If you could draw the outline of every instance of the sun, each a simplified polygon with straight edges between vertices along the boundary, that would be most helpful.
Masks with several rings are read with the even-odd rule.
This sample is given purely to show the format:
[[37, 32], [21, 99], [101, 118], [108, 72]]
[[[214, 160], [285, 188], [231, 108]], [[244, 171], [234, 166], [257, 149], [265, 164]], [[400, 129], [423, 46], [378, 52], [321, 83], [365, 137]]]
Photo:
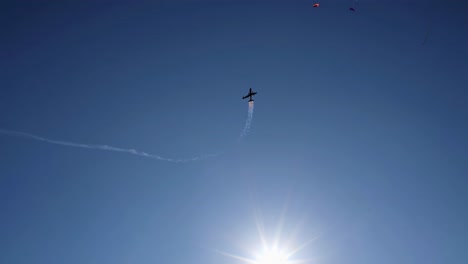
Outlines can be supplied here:
[[267, 247], [264, 243], [263, 248], [264, 250], [260, 253], [252, 254], [253, 258], [244, 257], [239, 255], [236, 255], [218, 250], [215, 250], [219, 253], [223, 255], [237, 260], [243, 263], [250, 264], [295, 264], [310, 263], [311, 260], [303, 259], [297, 259], [291, 260], [290, 258], [312, 241], [305, 243], [295, 249], [290, 251], [284, 250], [279, 250], [277, 246], [271, 247]]
[[251, 258], [218, 250], [214, 250], [223, 255], [237, 260], [243, 263], [250, 264], [295, 264], [310, 263], [311, 260], [303, 259], [291, 259], [295, 254], [305, 248], [305, 247], [314, 240], [310, 240], [297, 247], [292, 250], [286, 250], [290, 246], [280, 247], [279, 241], [275, 241], [274, 243], [270, 244], [261, 236], [263, 250], [259, 252], [250, 251]]
[[288, 235], [284, 236], [283, 232], [287, 208], [285, 206], [278, 220], [276, 230], [270, 233], [266, 228], [259, 209], [254, 210], [254, 216], [258, 237], [260, 243], [256, 247], [248, 249], [244, 247], [245, 253], [241, 255], [234, 254], [216, 249], [213, 250], [225, 256], [236, 260], [240, 263], [249, 264], [301, 264], [310, 263], [315, 259], [298, 259], [296, 254], [305, 248], [317, 238], [311, 239], [301, 244], [297, 245], [294, 241], [299, 231], [298, 224]]
[[291, 264], [289, 263], [287, 254], [282, 253], [281, 251], [269, 249], [270, 250], [266, 250], [260, 255], [259, 255], [255, 262], [257, 264]]

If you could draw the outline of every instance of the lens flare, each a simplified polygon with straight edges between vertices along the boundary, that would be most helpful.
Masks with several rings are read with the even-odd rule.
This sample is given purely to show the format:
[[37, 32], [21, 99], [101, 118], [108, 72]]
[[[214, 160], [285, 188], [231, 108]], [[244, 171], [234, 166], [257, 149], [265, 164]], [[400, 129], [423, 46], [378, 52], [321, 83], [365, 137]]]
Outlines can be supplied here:
[[[262, 219], [260, 210], [257, 207], [254, 211], [254, 216], [256, 227], [258, 234], [258, 245], [251, 249], [245, 248], [247, 255], [239, 255], [221, 251], [215, 248], [216, 252], [225, 256], [236, 260], [240, 263], [255, 264], [291, 264], [310, 263], [317, 259], [298, 259], [296, 254], [306, 248], [311, 243], [317, 239], [317, 237], [310, 240], [297, 246], [294, 241], [299, 231], [299, 223], [285, 238], [283, 235], [287, 206], [284, 206], [275, 231], [274, 234], [267, 234], [263, 219]], [[273, 238], [271, 240], [267, 238]]]

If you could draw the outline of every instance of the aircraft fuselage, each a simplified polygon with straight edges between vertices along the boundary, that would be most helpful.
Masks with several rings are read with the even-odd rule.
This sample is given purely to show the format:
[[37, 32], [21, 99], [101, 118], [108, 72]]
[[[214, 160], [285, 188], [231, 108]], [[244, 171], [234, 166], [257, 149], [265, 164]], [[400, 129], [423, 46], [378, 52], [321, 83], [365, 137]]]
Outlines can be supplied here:
[[249, 93], [245, 96], [242, 97], [242, 99], [244, 99], [249, 98], [249, 102], [253, 102], [254, 100], [253, 101], [253, 96], [257, 94], [257, 92], [253, 92], [251, 87], [249, 90]]

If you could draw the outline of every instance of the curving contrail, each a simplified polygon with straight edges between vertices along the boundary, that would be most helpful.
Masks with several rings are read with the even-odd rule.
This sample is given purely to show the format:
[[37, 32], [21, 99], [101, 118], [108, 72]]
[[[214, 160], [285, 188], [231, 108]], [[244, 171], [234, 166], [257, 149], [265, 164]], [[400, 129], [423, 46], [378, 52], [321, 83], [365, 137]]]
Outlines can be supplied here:
[[220, 155], [220, 153], [216, 154], [211, 154], [199, 156], [191, 158], [178, 159], [172, 158], [163, 157], [158, 155], [152, 154], [134, 149], [129, 149], [117, 147], [106, 145], [99, 145], [78, 143], [51, 139], [28, 133], [19, 131], [8, 130], [0, 128], [0, 133], [12, 136], [17, 136], [32, 139], [39, 141], [45, 142], [51, 144], [71, 147], [80, 148], [100, 150], [108, 151], [119, 152], [150, 158], [159, 160], [161, 161], [174, 162], [178, 163], [183, 162], [188, 162], [201, 160]]
[[[33, 134], [20, 131], [11, 130], [5, 129], [0, 128], [0, 134], [15, 136], [32, 139], [50, 144], [58, 145], [77, 148], [91, 149], [125, 153], [138, 156], [169, 162], [181, 163], [204, 160], [210, 158], [217, 157], [223, 153], [209, 154], [189, 158], [178, 159], [174, 158], [169, 158], [158, 155], [152, 154], [134, 149], [130, 149], [106, 145], [102, 145], [86, 144], [67, 141], [56, 140], [43, 137]], [[248, 132], [250, 125], [252, 121], [253, 111], [253, 102], [249, 102], [248, 116], [242, 133], [241, 138], [245, 136]]]

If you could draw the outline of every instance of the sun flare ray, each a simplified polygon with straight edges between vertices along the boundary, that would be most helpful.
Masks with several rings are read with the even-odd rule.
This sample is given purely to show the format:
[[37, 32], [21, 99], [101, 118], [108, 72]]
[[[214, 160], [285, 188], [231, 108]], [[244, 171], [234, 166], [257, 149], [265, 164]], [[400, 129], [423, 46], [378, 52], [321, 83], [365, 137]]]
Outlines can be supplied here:
[[[265, 223], [260, 208], [254, 205], [253, 208], [253, 218], [258, 238], [258, 246], [249, 249], [245, 248], [243, 249], [244, 253], [241, 255], [233, 254], [218, 250], [215, 251], [225, 256], [247, 264], [296, 264], [309, 263], [313, 261], [312, 259], [298, 259], [295, 255], [316, 240], [318, 236], [304, 243], [297, 245], [295, 241], [301, 227], [304, 219], [295, 225], [293, 227], [292, 233], [284, 235], [285, 227], [285, 223], [287, 218], [289, 199], [287, 199], [283, 206], [276, 225], [275, 224], [271, 233], [267, 232]], [[255, 194], [253, 198], [255, 199]]]
[[254, 264], [258, 264], [255, 260], [251, 259], [236, 255], [225, 252], [218, 250], [214, 250], [218, 253], [228, 257], [242, 261], [246, 263]]

